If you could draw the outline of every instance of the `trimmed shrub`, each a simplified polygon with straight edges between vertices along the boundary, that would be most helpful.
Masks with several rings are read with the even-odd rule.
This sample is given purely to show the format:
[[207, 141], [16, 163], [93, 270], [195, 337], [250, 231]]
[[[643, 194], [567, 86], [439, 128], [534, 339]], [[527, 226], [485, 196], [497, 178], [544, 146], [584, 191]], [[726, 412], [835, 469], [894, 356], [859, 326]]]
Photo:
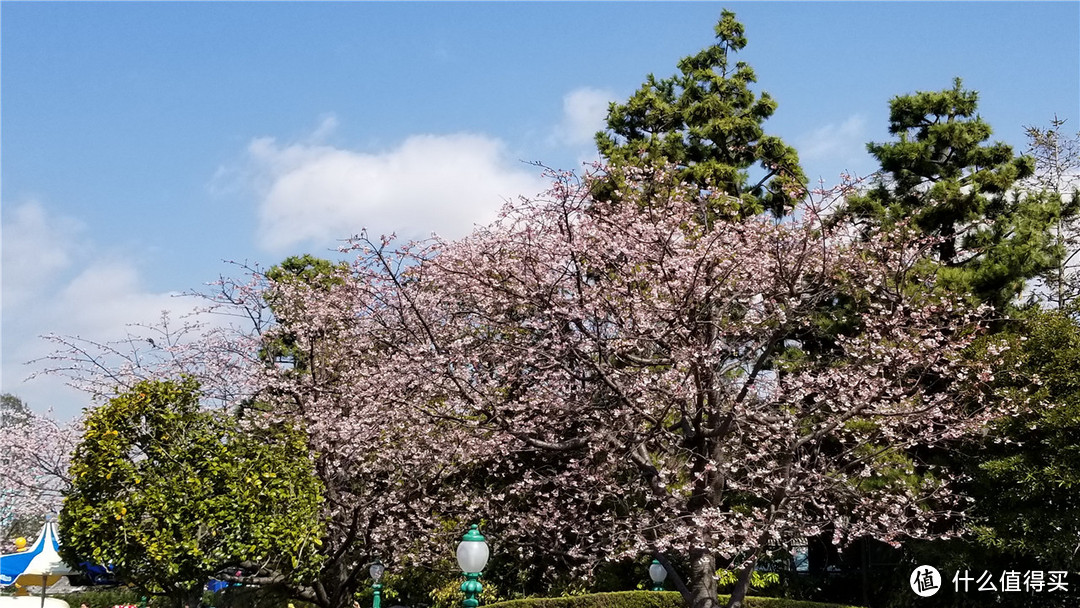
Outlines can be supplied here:
[[[506, 601], [487, 605], [482, 608], [687, 608], [682, 597], [678, 592], [625, 591], [556, 598], [533, 598]], [[745, 603], [746, 608], [856, 608], [851, 606], [779, 598], [747, 597]], [[722, 607], [728, 600], [729, 596], [722, 595], [718, 598]]]
[[[115, 606], [131, 605], [139, 606], [143, 596], [134, 589], [126, 587], [108, 587], [63, 594], [49, 594], [49, 596], [66, 601], [71, 608], [78, 608], [84, 604], [89, 608], [111, 608]], [[173, 608], [173, 602], [163, 596], [148, 596], [147, 601], [147, 608]], [[203, 599], [203, 606], [214, 606], [215, 594], [205, 593]]]
[[[117, 605], [139, 605], [141, 597], [134, 589], [112, 587], [61, 594], [50, 595], [65, 601], [73, 608], [77, 608], [84, 604], [90, 608], [111, 608]], [[150, 605], [164, 605], [164, 602], [156, 602], [151, 601]]]

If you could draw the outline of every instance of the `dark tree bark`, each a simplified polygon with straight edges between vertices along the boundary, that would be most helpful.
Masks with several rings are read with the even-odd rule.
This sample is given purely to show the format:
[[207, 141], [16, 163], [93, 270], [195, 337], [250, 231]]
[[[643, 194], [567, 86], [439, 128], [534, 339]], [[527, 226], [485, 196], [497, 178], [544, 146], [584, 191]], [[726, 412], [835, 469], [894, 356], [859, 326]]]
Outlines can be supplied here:
[[757, 557], [755, 556], [744, 564], [739, 573], [738, 579], [732, 591], [729, 603], [727, 608], [743, 608], [746, 595], [749, 589], [752, 575], [757, 564]]
[[715, 558], [710, 551], [702, 549], [695, 549], [690, 552], [691, 564], [691, 574], [690, 597], [686, 598], [689, 608], [719, 608], [717, 597], [716, 570]]

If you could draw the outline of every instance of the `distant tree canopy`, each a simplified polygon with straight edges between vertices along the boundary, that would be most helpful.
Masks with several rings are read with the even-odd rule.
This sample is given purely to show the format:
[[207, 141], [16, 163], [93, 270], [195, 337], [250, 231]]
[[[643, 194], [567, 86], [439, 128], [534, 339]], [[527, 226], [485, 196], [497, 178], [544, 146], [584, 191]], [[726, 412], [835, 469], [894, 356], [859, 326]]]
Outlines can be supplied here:
[[266, 273], [267, 278], [276, 282], [288, 282], [295, 281], [314, 287], [321, 287], [325, 289], [335, 285], [343, 284], [344, 280], [335, 274], [344, 271], [348, 271], [348, 265], [343, 263], [334, 263], [328, 260], [307, 254], [296, 256], [289, 256], [279, 264], [272, 267]]
[[22, 399], [15, 395], [10, 393], [5, 393], [0, 396], [0, 428], [6, 428], [23, 424], [29, 422], [32, 416], [32, 412]]
[[[266, 272], [266, 277], [272, 284], [298, 286], [327, 293], [333, 287], [344, 283], [343, 274], [349, 271], [348, 263], [336, 263], [308, 254], [297, 256], [290, 256]], [[265, 341], [260, 356], [265, 361], [286, 361], [296, 369], [301, 371], [307, 368], [309, 355], [297, 349], [294, 336], [287, 333], [280, 333], [271, 341]], [[289, 325], [288, 312], [280, 299], [272, 293], [267, 293], [267, 304], [280, 325]]]
[[[732, 62], [732, 56], [747, 45], [743, 25], [737, 21], [733, 12], [725, 10], [715, 28], [717, 42], [678, 63], [679, 74], [663, 79], [648, 75], [645, 83], [624, 104], [612, 103], [609, 109], [605, 129], [596, 135], [598, 150], [607, 163], [621, 167], [654, 167], [670, 163], [678, 168], [680, 178], [705, 190], [718, 190], [729, 196], [725, 199], [717, 199], [711, 211], [712, 215], [745, 217], [767, 211], [777, 216], [785, 214], [803, 197], [806, 179], [795, 151], [778, 137], [765, 134], [762, 124], [776, 111], [777, 103], [768, 93], [755, 94], [749, 86], [757, 81], [754, 71], [745, 61]], [[611, 196], [615, 186], [609, 183], [606, 192], [597, 192], [601, 196]]]
[[1065, 308], [1080, 298], [1080, 224], [1080, 131], [1066, 132], [1062, 129], [1067, 122], [1055, 116], [1046, 129], [1032, 126], [1026, 128], [1029, 142], [1028, 153], [1035, 161], [1035, 174], [1032, 181], [1040, 196], [1046, 198], [1050, 204], [1057, 206], [1060, 210], [1051, 231], [1056, 244], [1064, 251], [1064, 255], [1056, 266], [1050, 269], [1041, 277], [1045, 288], [1032, 290], [1033, 299], [1045, 301], [1058, 308]]

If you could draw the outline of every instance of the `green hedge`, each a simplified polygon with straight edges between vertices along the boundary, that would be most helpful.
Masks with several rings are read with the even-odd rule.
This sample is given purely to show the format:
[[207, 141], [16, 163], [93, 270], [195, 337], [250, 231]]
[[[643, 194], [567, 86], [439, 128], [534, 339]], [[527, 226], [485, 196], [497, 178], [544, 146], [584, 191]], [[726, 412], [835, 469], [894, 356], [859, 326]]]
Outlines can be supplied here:
[[[686, 608], [682, 596], [676, 592], [624, 591], [554, 598], [531, 598], [487, 604], [481, 608]], [[86, 604], [87, 608], [111, 608], [116, 605], [133, 604], [138, 605], [140, 597], [135, 591], [125, 588], [111, 588], [52, 596], [66, 601], [73, 608]], [[745, 603], [746, 608], [856, 608], [844, 605], [777, 598], [748, 597]], [[225, 594], [208, 594], [204, 595], [204, 606], [252, 606], [273, 605], [273, 600], [264, 597], [262, 603], [245, 593]], [[162, 597], [150, 597], [149, 608], [172, 608], [168, 600]], [[720, 606], [725, 606], [729, 596], [720, 595]]]
[[[681, 594], [674, 592], [625, 591], [556, 598], [532, 598], [488, 604], [482, 608], [686, 608]], [[744, 605], [748, 608], [856, 608], [850, 606], [777, 598], [747, 597]], [[725, 606], [730, 596], [722, 595], [718, 598], [721, 606]]]
[[[89, 608], [111, 608], [117, 605], [140, 605], [141, 595], [133, 589], [125, 587], [100, 587], [74, 593], [58, 594], [49, 594], [49, 596], [66, 601], [71, 608], [78, 608], [84, 604]], [[167, 598], [159, 596], [150, 596], [147, 601], [148, 608], [173, 608], [172, 602]], [[216, 596], [206, 592], [203, 599], [203, 606], [213, 606]]]
[[90, 590], [73, 593], [59, 594], [50, 594], [50, 596], [66, 601], [73, 608], [79, 608], [83, 603], [90, 608], [111, 608], [115, 605], [123, 605], [130, 604], [139, 605], [141, 597], [136, 591], [126, 588], [112, 587], [114, 588], [97, 588]]

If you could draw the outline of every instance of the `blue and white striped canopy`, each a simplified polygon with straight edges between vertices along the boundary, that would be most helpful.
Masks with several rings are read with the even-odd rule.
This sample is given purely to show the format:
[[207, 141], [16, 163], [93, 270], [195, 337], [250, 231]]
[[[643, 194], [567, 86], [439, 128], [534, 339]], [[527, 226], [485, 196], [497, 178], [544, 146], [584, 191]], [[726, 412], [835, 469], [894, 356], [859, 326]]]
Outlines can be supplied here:
[[42, 528], [37, 539], [30, 548], [22, 552], [0, 555], [0, 587], [12, 585], [21, 576], [28, 577], [19, 583], [38, 585], [45, 581], [46, 586], [55, 582], [55, 578], [76, 572], [65, 564], [58, 554], [59, 544], [55, 522], [47, 522]]

